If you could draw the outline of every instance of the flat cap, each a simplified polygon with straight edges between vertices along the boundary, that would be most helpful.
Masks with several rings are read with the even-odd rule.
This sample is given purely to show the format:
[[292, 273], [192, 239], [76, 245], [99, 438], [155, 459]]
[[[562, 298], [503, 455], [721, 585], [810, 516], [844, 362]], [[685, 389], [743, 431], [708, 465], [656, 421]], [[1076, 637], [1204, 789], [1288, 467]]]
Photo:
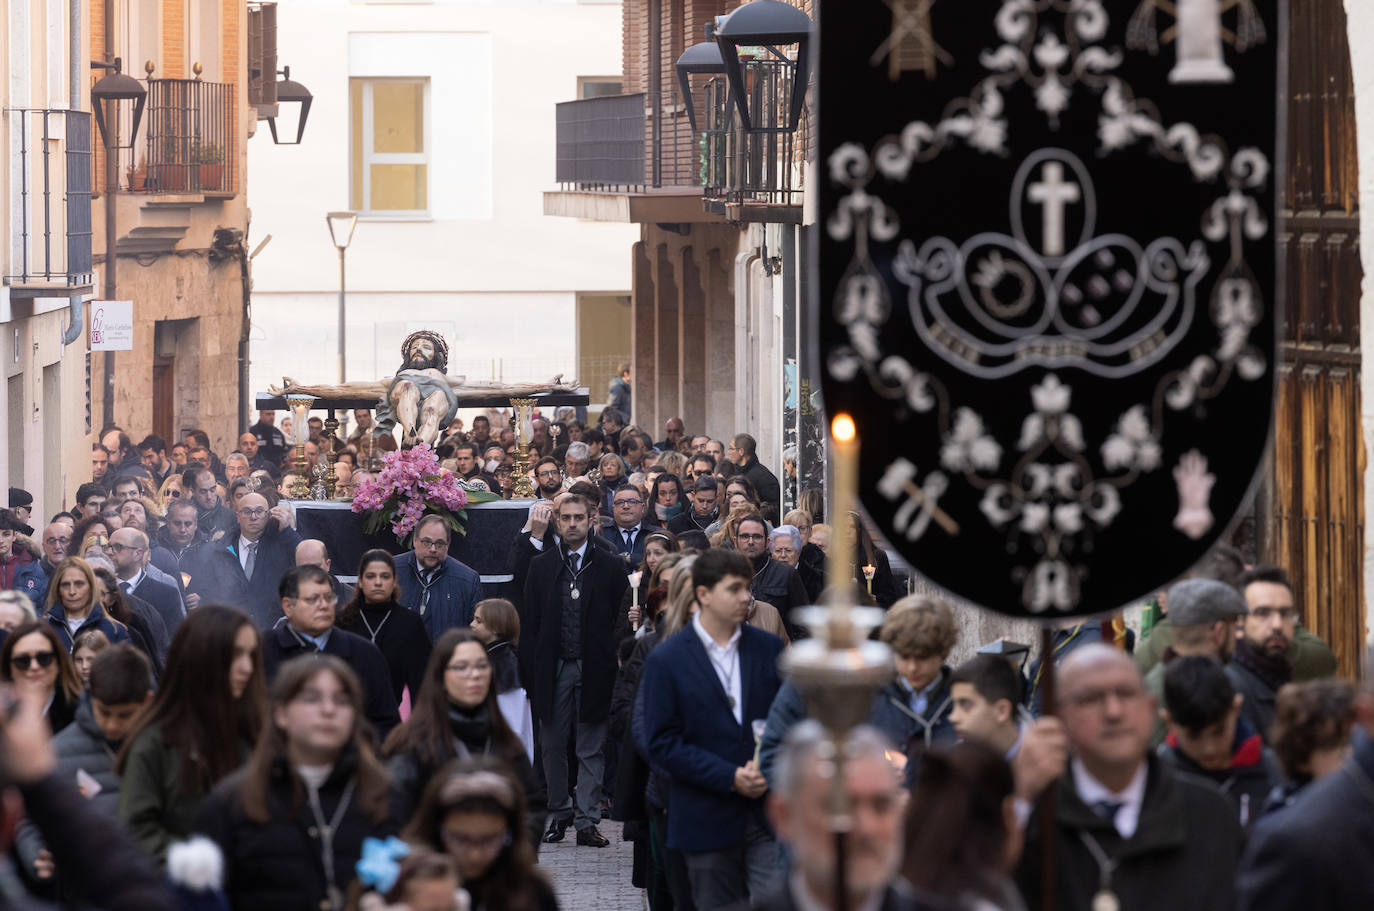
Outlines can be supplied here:
[[1170, 588], [1167, 595], [1168, 615], [1173, 626], [1208, 626], [1219, 621], [1233, 620], [1248, 613], [1245, 601], [1235, 588], [1217, 580], [1196, 578], [1180, 581]]
[[8, 506], [11, 508], [31, 506], [33, 502], [33, 497], [28, 491], [15, 487], [10, 487], [8, 494]]

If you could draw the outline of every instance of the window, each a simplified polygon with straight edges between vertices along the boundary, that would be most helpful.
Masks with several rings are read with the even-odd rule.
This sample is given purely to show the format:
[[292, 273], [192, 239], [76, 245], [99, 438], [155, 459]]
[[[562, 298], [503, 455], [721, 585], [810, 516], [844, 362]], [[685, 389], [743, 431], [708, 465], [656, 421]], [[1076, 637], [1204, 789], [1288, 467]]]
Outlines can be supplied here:
[[427, 215], [429, 210], [429, 81], [425, 79], [356, 79], [350, 79], [351, 169], [350, 205], [356, 211], [367, 214]]
[[584, 76], [578, 78], [578, 99], [586, 99], [607, 96], [619, 95], [623, 93], [623, 82], [620, 76]]

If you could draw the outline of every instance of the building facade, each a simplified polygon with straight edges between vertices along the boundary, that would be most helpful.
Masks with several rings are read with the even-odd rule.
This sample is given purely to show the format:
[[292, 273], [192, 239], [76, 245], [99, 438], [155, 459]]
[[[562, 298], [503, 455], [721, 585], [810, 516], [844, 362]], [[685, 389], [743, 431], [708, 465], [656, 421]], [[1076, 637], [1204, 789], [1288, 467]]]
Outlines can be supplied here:
[[89, 479], [87, 376], [88, 372], [85, 302], [94, 287], [90, 226], [90, 153], [93, 128], [85, 96], [89, 59], [82, 41], [82, 0], [7, 0], [0, 60], [0, 121], [4, 124], [5, 164], [0, 170], [0, 259], [4, 277], [0, 287], [0, 358], [6, 390], [0, 402], [0, 477], [34, 495], [34, 525], [66, 507], [76, 484]]
[[[626, 0], [623, 9], [623, 92], [617, 96], [567, 101], [559, 110], [558, 189], [544, 194], [545, 212], [553, 216], [635, 224], [640, 235], [628, 251], [633, 270], [633, 420], [658, 435], [668, 417], [680, 416], [691, 433], [703, 428], [716, 439], [747, 431], [758, 439], [760, 460], [793, 483], [784, 484], [784, 504], [791, 506], [800, 486], [823, 484], [824, 460], [804, 306], [809, 225], [805, 195], [810, 129], [809, 113], [792, 125], [794, 46], [773, 57], [760, 48], [747, 66], [754, 123], [770, 132], [743, 132], [722, 73], [694, 71], [684, 86], [677, 64], [694, 44], [709, 48], [708, 29], [742, 5], [741, 0]], [[794, 0], [794, 7], [810, 15], [812, 0]]]
[[96, 142], [93, 212], [95, 259], [115, 274], [112, 288], [106, 270], [97, 289], [103, 298], [133, 301], [133, 350], [93, 354], [93, 412], [96, 429], [113, 422], [137, 438], [151, 431], [173, 442], [195, 427], [207, 431], [217, 452], [233, 448], [241, 416], [242, 344], [248, 298], [247, 144], [258, 127], [258, 113], [249, 101], [248, 6], [240, 0], [95, 0], [88, 9], [90, 59], [109, 62], [118, 57], [124, 73], [138, 79], [148, 94], [135, 132], [132, 104], [121, 104], [112, 123], [115, 166], [111, 175], [105, 148]]
[[478, 379], [545, 380], [558, 373], [591, 387], [593, 403], [603, 397], [618, 364], [630, 356], [630, 268], [622, 252], [634, 235], [624, 226], [543, 218], [540, 194], [553, 175], [555, 103], [567, 97], [620, 91], [620, 3], [549, 0], [396, 3], [304, 0], [279, 8], [277, 45], [291, 48], [292, 76], [315, 94], [302, 146], [252, 145], [254, 234], [273, 238], [254, 261], [251, 385], [258, 392], [286, 377], [329, 383], [339, 378], [340, 257], [326, 228], [326, 212], [349, 209], [359, 215], [346, 255], [345, 375], [352, 380], [372, 380], [397, 370], [401, 339], [418, 328], [439, 330], [451, 343], [449, 373]]

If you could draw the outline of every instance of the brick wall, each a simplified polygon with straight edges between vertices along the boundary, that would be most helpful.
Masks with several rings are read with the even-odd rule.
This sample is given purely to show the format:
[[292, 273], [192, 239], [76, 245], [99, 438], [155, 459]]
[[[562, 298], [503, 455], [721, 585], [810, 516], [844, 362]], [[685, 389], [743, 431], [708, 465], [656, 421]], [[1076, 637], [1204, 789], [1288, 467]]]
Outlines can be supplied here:
[[186, 28], [187, 23], [186, 8], [186, 0], [163, 0], [161, 7], [161, 64], [155, 75], [161, 78], [186, 78], [191, 75], [187, 61]]

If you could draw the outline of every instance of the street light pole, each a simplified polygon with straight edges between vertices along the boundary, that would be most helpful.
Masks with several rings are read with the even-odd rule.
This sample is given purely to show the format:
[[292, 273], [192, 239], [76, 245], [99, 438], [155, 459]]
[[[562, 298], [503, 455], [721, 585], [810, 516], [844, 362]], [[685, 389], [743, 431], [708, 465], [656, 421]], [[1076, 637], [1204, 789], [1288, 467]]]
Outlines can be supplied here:
[[338, 350], [338, 382], [342, 385], [346, 380], [346, 251], [351, 241], [357, 222], [357, 213], [350, 211], [335, 211], [325, 214], [332, 241], [339, 253]]

